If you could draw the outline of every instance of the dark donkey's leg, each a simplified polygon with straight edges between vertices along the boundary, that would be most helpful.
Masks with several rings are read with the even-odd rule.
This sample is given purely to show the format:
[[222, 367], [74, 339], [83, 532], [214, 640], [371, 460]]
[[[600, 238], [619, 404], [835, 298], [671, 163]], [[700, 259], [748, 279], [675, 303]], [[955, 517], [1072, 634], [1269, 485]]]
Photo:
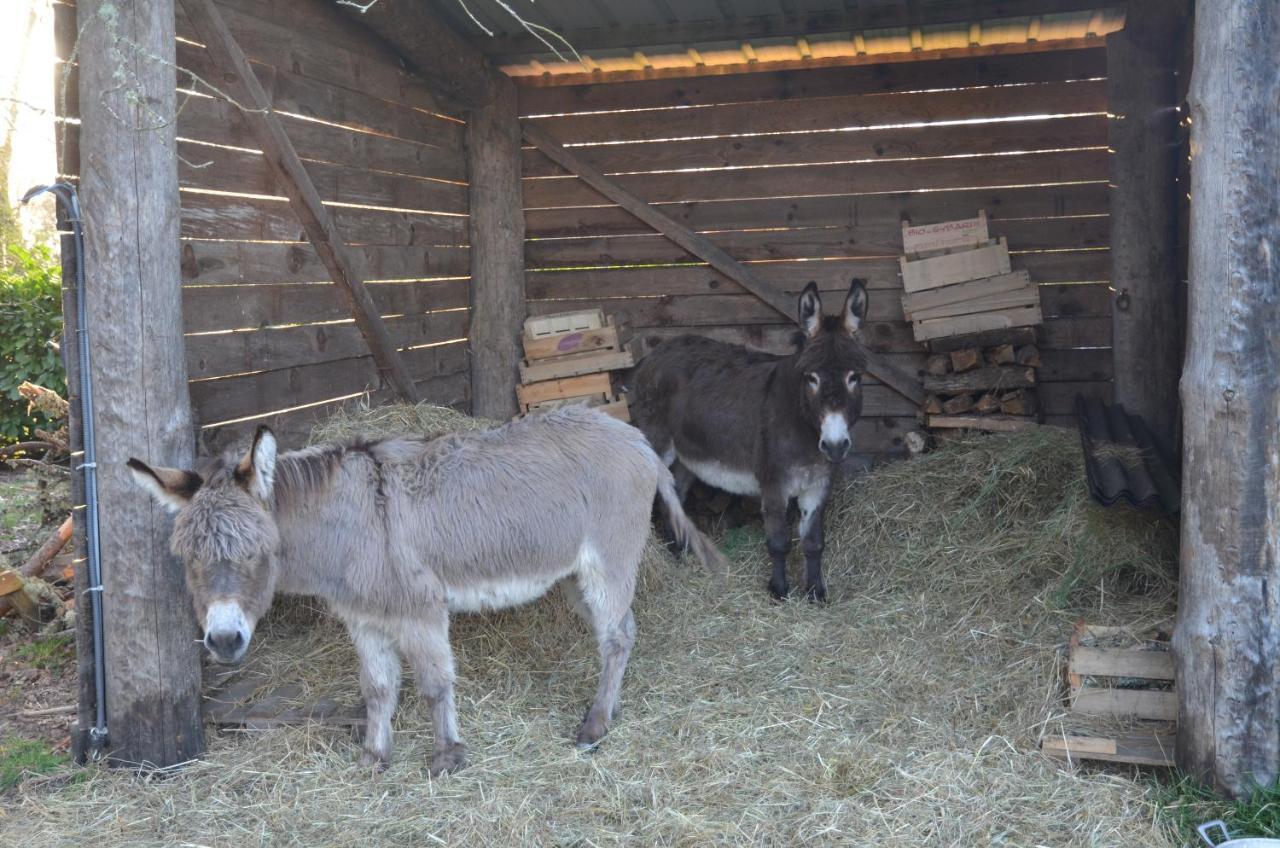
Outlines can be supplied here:
[[821, 486], [802, 492], [797, 499], [801, 511], [800, 532], [806, 567], [805, 576], [805, 596], [812, 601], [826, 601], [825, 585], [822, 574], [822, 555], [825, 547], [824, 528], [824, 516], [828, 498], [829, 485], [825, 480]]
[[762, 507], [768, 548], [772, 561], [772, 575], [768, 585], [769, 590], [774, 599], [784, 600], [790, 591], [786, 572], [787, 559], [792, 542], [788, 518], [788, 510], [789, 500], [783, 492], [766, 489], [762, 494]]

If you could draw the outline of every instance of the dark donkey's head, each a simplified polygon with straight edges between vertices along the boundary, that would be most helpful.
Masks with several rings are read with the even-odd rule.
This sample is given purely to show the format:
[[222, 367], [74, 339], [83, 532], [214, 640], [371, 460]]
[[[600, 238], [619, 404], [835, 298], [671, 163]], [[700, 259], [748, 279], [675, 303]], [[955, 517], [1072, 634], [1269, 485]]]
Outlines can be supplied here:
[[868, 300], [864, 282], [854, 279], [838, 315], [824, 316], [816, 283], [810, 282], [799, 298], [798, 319], [803, 332], [800, 349], [793, 359], [796, 371], [803, 383], [803, 416], [819, 431], [819, 451], [831, 462], [838, 462], [846, 456], [851, 446], [851, 433], [862, 407], [862, 376], [866, 362], [860, 348], [854, 341], [854, 336], [866, 315]]
[[176, 515], [170, 549], [184, 562], [187, 582], [197, 617], [204, 627], [204, 645], [219, 662], [237, 663], [246, 652], [256, 623], [270, 605], [278, 573], [276, 555], [280, 541], [273, 513], [276, 440], [268, 428], [260, 426], [247, 453], [226, 455], [204, 476], [194, 471], [149, 466], [136, 458], [127, 462], [137, 483]]

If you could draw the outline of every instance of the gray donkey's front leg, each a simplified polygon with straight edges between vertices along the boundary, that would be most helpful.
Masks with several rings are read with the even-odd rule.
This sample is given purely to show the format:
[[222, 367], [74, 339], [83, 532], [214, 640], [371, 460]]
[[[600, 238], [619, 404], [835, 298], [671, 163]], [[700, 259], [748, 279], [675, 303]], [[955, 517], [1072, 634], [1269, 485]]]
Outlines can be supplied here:
[[434, 605], [425, 610], [422, 617], [403, 622], [399, 636], [400, 646], [414, 670], [418, 689], [433, 709], [434, 742], [433, 757], [429, 770], [433, 777], [458, 770], [466, 765], [466, 747], [459, 738], [454, 694], [455, 674], [454, 660], [448, 634], [448, 610], [442, 605]]
[[401, 672], [400, 660], [391, 636], [375, 626], [356, 620], [348, 620], [348, 627], [360, 659], [361, 667], [361, 692], [365, 702], [367, 723], [363, 750], [358, 761], [361, 766], [384, 768], [389, 764], [392, 747], [391, 721], [397, 704]]

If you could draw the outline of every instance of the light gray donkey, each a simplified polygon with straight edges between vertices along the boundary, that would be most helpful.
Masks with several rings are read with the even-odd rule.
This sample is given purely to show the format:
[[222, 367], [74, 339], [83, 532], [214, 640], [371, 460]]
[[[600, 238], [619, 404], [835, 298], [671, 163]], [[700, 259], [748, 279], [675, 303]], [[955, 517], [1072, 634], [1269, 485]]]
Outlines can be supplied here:
[[677, 498], [672, 476], [637, 429], [596, 411], [572, 406], [476, 433], [316, 447], [280, 454], [270, 429], [259, 428], [247, 455], [226, 455], [206, 474], [128, 462], [138, 482], [177, 515], [170, 545], [183, 562], [207, 649], [221, 662], [236, 662], [244, 656], [255, 626], [276, 593], [319, 596], [345, 621], [359, 654], [368, 725], [360, 764], [385, 766], [391, 755], [391, 722], [398, 696], [402, 655], [413, 667], [421, 694], [432, 704], [435, 738], [432, 775], [463, 767], [466, 750], [458, 735], [453, 689], [456, 671], [448, 634], [450, 613], [510, 607], [538, 598], [559, 581], [594, 630], [603, 666], [597, 694], [577, 733], [578, 746], [594, 746], [607, 733], [635, 635], [631, 603], [656, 491], [682, 540], [713, 571], [724, 567], [723, 555], [690, 523]]

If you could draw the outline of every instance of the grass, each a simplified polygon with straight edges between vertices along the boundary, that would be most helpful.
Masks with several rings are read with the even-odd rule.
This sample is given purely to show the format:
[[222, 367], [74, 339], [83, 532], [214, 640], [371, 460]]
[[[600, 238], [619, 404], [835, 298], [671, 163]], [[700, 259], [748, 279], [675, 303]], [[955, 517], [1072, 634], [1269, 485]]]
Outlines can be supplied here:
[[26, 776], [49, 772], [68, 762], [68, 757], [51, 752], [45, 744], [28, 739], [14, 738], [0, 740], [0, 792], [4, 792], [18, 785]]
[[21, 645], [14, 650], [14, 657], [39, 669], [59, 669], [74, 660], [74, 633], [62, 633]]
[[1280, 780], [1267, 787], [1258, 787], [1248, 799], [1233, 802], [1224, 800], [1208, 788], [1188, 777], [1184, 777], [1175, 782], [1161, 787], [1158, 791], [1158, 807], [1161, 817], [1171, 824], [1184, 839], [1193, 844], [1201, 844], [1196, 826], [1218, 818], [1224, 821], [1233, 838], [1256, 837], [1280, 838]]

